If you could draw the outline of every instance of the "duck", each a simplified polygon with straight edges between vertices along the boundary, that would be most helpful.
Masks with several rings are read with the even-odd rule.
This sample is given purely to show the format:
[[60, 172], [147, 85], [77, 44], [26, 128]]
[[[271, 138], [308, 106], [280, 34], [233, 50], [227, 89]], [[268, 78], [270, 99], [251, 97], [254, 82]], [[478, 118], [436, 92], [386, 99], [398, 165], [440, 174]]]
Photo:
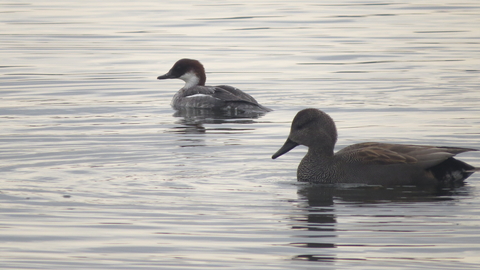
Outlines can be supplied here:
[[297, 171], [297, 180], [301, 182], [322, 183], [326, 184], [347, 183], [388, 186], [409, 185], [419, 186], [430, 185], [453, 185], [458, 186], [472, 174], [480, 169], [454, 158], [458, 154], [471, 151], [476, 151], [478, 149], [454, 147], [419, 145], [395, 144], [372, 142], [367, 142], [350, 145], [334, 153], [334, 149], [337, 139], [337, 131], [334, 121], [327, 113], [315, 108], [308, 108], [298, 112], [292, 122], [289, 136], [283, 146], [272, 156], [273, 160], [288, 152], [300, 144], [308, 147], [308, 151], [299, 164]]
[[174, 109], [179, 110], [190, 108], [206, 109], [242, 112], [253, 112], [264, 113], [272, 110], [260, 104], [250, 95], [235, 87], [227, 85], [211, 86], [206, 86], [206, 75], [204, 67], [198, 60], [185, 58], [177, 61], [169, 71], [165, 74], [157, 77], [158, 80], [171, 79], [181, 79], [186, 83], [174, 96], [172, 100], [171, 105]]

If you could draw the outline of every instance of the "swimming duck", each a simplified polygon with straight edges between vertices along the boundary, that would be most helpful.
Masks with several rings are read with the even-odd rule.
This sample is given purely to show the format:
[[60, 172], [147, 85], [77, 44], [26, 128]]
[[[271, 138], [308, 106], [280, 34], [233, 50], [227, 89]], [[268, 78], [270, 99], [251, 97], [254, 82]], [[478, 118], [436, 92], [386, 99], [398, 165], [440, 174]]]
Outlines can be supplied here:
[[228, 85], [212, 86], [205, 86], [206, 78], [205, 70], [203, 66], [199, 61], [192, 59], [179, 59], [167, 73], [156, 78], [160, 80], [165, 79], [181, 79], [186, 83], [174, 96], [171, 103], [172, 107], [177, 110], [188, 108], [218, 109], [225, 110], [233, 110], [241, 112], [267, 112], [272, 110], [259, 104], [253, 97], [237, 88]]
[[335, 124], [331, 117], [321, 110], [310, 108], [299, 111], [293, 120], [290, 133], [285, 143], [272, 157], [274, 159], [286, 153], [300, 144], [308, 147], [308, 151], [297, 168], [297, 180], [303, 182], [328, 183], [357, 183], [390, 186], [395, 185], [429, 185], [461, 183], [473, 173], [480, 169], [453, 158], [457, 154], [470, 151], [477, 151], [476, 149], [453, 147], [442, 147], [419, 145], [407, 145], [370, 142], [355, 144], [344, 148], [334, 154], [334, 147], [337, 140], [337, 132]]

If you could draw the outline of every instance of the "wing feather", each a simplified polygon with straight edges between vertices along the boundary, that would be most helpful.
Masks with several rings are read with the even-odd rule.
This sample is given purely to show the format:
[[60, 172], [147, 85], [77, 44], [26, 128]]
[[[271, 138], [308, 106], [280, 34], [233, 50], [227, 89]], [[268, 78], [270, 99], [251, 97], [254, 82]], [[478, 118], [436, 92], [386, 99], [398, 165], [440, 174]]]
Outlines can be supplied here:
[[362, 163], [371, 164], [416, 164], [424, 168], [429, 168], [436, 165], [457, 154], [469, 151], [477, 151], [476, 149], [452, 147], [441, 147], [417, 145], [387, 144], [368, 142], [349, 146], [337, 152], [337, 155], [343, 155]]

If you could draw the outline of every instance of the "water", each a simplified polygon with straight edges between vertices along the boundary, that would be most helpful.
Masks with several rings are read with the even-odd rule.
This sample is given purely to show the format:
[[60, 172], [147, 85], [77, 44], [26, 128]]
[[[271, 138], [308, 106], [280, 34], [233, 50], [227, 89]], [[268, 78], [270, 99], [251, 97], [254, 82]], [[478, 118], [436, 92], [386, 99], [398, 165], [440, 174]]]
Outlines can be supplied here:
[[[2, 269], [399, 269], [476, 269], [480, 267], [479, 173], [469, 178], [465, 187], [441, 192], [411, 188], [319, 188], [295, 183], [296, 168], [306, 149], [300, 147], [274, 161], [269, 158], [285, 141], [291, 120], [298, 110], [308, 107], [322, 108], [336, 120], [340, 136], [337, 149], [353, 143], [371, 141], [441, 145], [480, 148], [480, 69], [480, 5], [476, 2], [423, 1], [409, 4], [402, 1], [340, 1], [327, 2], [229, 1], [228, 2], [104, 1], [0, 1], [0, 57], [1, 61], [0, 134], [0, 265]], [[168, 103], [183, 83], [177, 80], [157, 81], [156, 76], [166, 73], [176, 60], [186, 57], [200, 59], [207, 69], [207, 84], [230, 84], [242, 89], [275, 111], [254, 119], [226, 119], [175, 115]], [[478, 152], [461, 154], [460, 159], [480, 167]]]

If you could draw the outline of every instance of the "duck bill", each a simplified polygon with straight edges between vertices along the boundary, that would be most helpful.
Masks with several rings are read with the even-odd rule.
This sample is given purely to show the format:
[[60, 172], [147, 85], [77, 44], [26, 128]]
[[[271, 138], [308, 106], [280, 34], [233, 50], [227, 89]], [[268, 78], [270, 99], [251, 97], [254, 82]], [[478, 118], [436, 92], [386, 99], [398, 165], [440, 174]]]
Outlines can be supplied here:
[[288, 138], [284, 144], [272, 157], [272, 159], [275, 159], [280, 156], [288, 152], [292, 149], [299, 145], [299, 144], [295, 142]]
[[171, 79], [176, 78], [169, 72], [165, 74], [157, 77], [158, 80], [169, 79]]

